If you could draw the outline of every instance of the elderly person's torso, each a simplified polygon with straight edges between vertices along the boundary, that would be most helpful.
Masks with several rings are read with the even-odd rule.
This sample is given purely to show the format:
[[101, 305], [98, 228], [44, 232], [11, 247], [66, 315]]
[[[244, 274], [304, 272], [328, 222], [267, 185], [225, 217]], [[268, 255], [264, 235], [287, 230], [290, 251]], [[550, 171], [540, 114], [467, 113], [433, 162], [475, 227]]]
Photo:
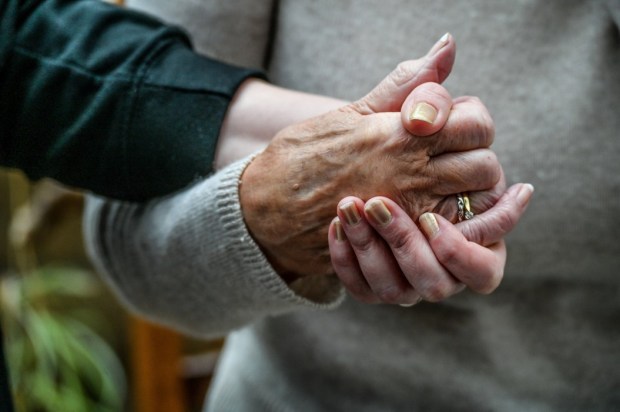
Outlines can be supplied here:
[[130, 3], [187, 27], [195, 36], [199, 50], [242, 65], [267, 66], [271, 81], [282, 86], [348, 99], [358, 99], [400, 61], [422, 56], [433, 42], [448, 30], [458, 43], [457, 63], [446, 85], [454, 97], [465, 94], [478, 95], [492, 113], [497, 126], [494, 146], [510, 182], [531, 182], [537, 193], [524, 219], [508, 239], [509, 259], [503, 284], [492, 296], [481, 297], [466, 292], [440, 304], [422, 304], [413, 308], [363, 305], [350, 300], [334, 312], [303, 312], [267, 320], [232, 335], [214, 390], [214, 405], [235, 399], [237, 404], [304, 403], [308, 410], [413, 410], [562, 410], [603, 409], [620, 405], [620, 279], [617, 272], [620, 265], [620, 61], [620, 1], [536, 1], [494, 2], [479, 0], [465, 2], [343, 1], [280, 1], [277, 14], [270, 3], [246, 1], [233, 6], [225, 1], [189, 0], [173, 2], [139, 0]]

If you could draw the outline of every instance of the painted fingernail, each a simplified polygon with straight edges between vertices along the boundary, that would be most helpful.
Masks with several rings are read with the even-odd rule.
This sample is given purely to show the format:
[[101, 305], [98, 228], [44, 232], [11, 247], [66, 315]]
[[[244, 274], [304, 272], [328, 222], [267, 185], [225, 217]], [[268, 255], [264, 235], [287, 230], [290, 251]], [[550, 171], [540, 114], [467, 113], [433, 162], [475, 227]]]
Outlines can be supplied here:
[[428, 238], [433, 238], [439, 231], [439, 226], [437, 221], [433, 213], [425, 213], [420, 216], [419, 220], [422, 228]]
[[432, 55], [436, 53], [440, 50], [447, 44], [448, 44], [450, 37], [451, 36], [449, 32], [447, 32], [433, 45], [429, 51], [429, 54]]
[[521, 206], [525, 206], [529, 201], [534, 191], [534, 189], [533, 185], [529, 184], [524, 184], [519, 191], [517, 195], [517, 200]]
[[333, 223], [334, 223], [336, 238], [339, 241], [344, 241], [347, 239], [341, 223], [339, 218], [335, 218]]
[[387, 225], [392, 219], [392, 215], [389, 210], [384, 203], [384, 202], [379, 199], [373, 199], [365, 204], [365, 209], [369, 216], [377, 225], [382, 226]]
[[410, 120], [417, 120], [432, 124], [435, 120], [437, 116], [437, 109], [431, 105], [425, 102], [419, 102], [414, 108], [411, 113], [409, 117]]
[[349, 225], [355, 225], [361, 221], [361, 217], [357, 208], [354, 202], [346, 202], [339, 207], [345, 217], [346, 221]]

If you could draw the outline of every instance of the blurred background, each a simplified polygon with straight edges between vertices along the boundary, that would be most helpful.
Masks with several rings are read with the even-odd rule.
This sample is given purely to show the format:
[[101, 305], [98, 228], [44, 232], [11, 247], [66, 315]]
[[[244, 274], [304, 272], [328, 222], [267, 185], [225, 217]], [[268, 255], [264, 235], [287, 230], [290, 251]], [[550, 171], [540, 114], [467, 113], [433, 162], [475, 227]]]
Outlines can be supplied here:
[[204, 398], [222, 342], [194, 340], [135, 317], [126, 311], [101, 281], [89, 263], [82, 244], [81, 219], [83, 196], [48, 180], [31, 183], [21, 173], [0, 169], [0, 308], [10, 378], [17, 411], [93, 411], [180, 412], [201, 410]]
[[[0, 321], [4, 332], [5, 348], [16, 411], [109, 412], [188, 412], [201, 411], [204, 399], [223, 340], [199, 341], [154, 324], [128, 313], [98, 276], [89, 262], [83, 246], [81, 221], [84, 199], [81, 193], [71, 190], [51, 180], [29, 182], [21, 172], [0, 168]], [[103, 0], [122, 6], [124, 0]]]

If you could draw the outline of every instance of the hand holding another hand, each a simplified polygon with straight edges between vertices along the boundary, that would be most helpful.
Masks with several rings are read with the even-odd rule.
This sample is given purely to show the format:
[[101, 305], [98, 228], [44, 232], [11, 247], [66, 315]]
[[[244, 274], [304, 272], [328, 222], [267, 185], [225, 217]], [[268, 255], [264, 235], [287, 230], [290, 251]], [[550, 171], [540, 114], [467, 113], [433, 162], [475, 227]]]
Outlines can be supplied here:
[[[456, 48], [449, 37], [434, 46], [424, 58], [403, 63], [364, 98], [340, 109], [287, 128], [278, 133], [269, 146], [251, 162], [242, 176], [240, 197], [245, 221], [251, 233], [277, 271], [287, 280], [307, 276], [333, 273], [327, 242], [327, 230], [338, 201], [349, 194], [365, 200], [376, 194], [392, 199], [402, 206], [414, 220], [428, 210], [439, 213], [456, 222], [456, 207], [452, 194], [462, 192], [475, 192], [471, 198], [474, 209], [481, 212], [494, 204], [504, 190], [501, 169], [494, 154], [488, 149], [494, 138], [493, 122], [484, 107], [476, 98], [461, 98], [453, 101], [445, 89], [439, 85], [450, 72]], [[418, 130], [427, 137], [414, 137], [407, 130]]]
[[408, 214], [394, 202], [387, 198], [375, 197], [364, 203], [360, 198], [348, 197], [339, 202], [338, 216], [332, 223], [329, 234], [329, 240], [333, 266], [342, 282], [354, 298], [367, 303], [388, 303], [406, 305], [415, 304], [422, 299], [433, 302], [445, 299], [467, 288], [480, 293], [490, 293], [498, 286], [502, 278], [506, 259], [506, 247], [503, 238], [517, 223], [527, 207], [534, 188], [526, 184], [517, 184], [508, 189], [491, 209], [468, 220], [453, 225], [440, 215], [426, 213], [421, 216], [419, 228]]

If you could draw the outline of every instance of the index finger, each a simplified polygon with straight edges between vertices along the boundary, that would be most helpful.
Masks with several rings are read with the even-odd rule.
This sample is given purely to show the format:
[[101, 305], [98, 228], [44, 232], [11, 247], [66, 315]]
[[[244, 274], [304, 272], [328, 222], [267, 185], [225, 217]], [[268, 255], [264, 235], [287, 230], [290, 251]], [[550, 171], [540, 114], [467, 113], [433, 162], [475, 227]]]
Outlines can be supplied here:
[[493, 120], [488, 110], [481, 101], [477, 97], [467, 96], [457, 98], [453, 101], [449, 115], [443, 127], [434, 137], [433, 145], [428, 152], [429, 156], [436, 156], [444, 153], [465, 151], [490, 147], [494, 140], [495, 132], [495, 128]]

